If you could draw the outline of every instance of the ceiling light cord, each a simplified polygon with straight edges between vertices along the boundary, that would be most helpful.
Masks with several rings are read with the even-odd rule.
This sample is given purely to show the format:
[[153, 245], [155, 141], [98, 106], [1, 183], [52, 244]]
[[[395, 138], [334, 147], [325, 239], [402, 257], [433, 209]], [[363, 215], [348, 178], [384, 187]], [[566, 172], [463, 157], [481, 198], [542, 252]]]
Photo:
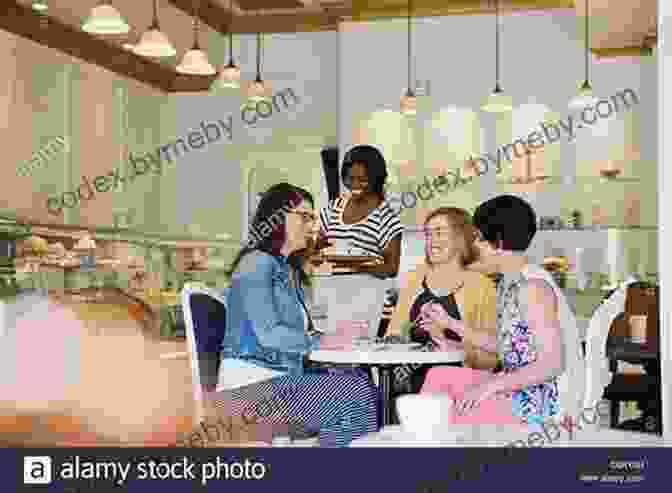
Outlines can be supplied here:
[[259, 31], [257, 34], [257, 81], [261, 81], [261, 47], [262, 39], [261, 34]]
[[589, 44], [589, 28], [588, 13], [589, 9], [588, 5], [589, 0], [585, 0], [585, 61], [585, 82], [587, 86], [589, 83], [589, 49], [590, 51]]
[[158, 0], [153, 0], [153, 13], [152, 28], [158, 30], [159, 28], [158, 13], [158, 8], [157, 6]]
[[198, 41], [199, 26], [198, 17], [198, 6], [197, 8], [198, 3], [196, 0], [194, 3], [194, 43], [193, 48], [194, 50], [198, 50], [200, 49]]
[[233, 41], [232, 24], [233, 17], [232, 0], [230, 0], [229, 5], [230, 14], [229, 31], [229, 36], [228, 34], [229, 42], [229, 66], [233, 66], [234, 65], [232, 45]]
[[495, 4], [496, 14], [495, 18], [496, 22], [495, 39], [495, 60], [496, 82], [496, 91], [501, 91], [500, 82], [500, 61], [499, 57], [500, 49], [500, 40], [499, 9], [499, 0], [495, 0]]
[[408, 63], [407, 67], [408, 85], [408, 91], [409, 97], [413, 95], [411, 79], [412, 79], [411, 72], [412, 51], [411, 42], [412, 42], [411, 29], [412, 2], [412, 0], [409, 0], [408, 3], [407, 28], [407, 38], [408, 36], [407, 44], [408, 52], [407, 59]]

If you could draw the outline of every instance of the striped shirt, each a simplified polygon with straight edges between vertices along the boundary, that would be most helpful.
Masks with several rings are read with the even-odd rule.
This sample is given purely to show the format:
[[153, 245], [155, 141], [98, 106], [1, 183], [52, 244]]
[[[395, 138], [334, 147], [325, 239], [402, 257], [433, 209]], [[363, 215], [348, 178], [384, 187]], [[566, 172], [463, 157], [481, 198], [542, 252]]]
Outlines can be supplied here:
[[391, 240], [401, 234], [404, 230], [397, 213], [384, 201], [363, 219], [352, 224], [343, 224], [343, 212], [347, 203], [347, 198], [339, 197], [329, 203], [327, 207], [321, 210], [320, 217], [320, 225], [322, 231], [330, 241], [336, 240], [348, 241], [353, 248], [374, 256], [383, 260], [383, 252]]

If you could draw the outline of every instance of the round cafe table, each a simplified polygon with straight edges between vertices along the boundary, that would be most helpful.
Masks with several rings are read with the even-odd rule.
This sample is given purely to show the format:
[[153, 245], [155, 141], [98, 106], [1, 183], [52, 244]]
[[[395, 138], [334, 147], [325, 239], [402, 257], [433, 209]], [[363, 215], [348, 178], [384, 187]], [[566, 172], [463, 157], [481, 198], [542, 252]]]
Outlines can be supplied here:
[[457, 349], [430, 352], [419, 350], [394, 349], [394, 344], [387, 344], [382, 347], [374, 349], [322, 350], [317, 350], [310, 353], [309, 359], [314, 362], [338, 364], [352, 364], [379, 368], [380, 384], [383, 399], [384, 427], [393, 423], [392, 381], [393, 371], [396, 366], [410, 364], [445, 364], [462, 362], [464, 358], [464, 351]]

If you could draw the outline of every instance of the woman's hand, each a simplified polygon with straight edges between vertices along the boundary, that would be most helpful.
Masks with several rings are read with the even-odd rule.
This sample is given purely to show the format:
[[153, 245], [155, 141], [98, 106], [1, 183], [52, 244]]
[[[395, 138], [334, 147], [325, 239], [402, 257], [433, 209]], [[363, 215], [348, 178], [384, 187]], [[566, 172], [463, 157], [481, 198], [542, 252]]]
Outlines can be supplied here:
[[494, 382], [494, 377], [491, 378], [483, 382], [466, 386], [460, 399], [456, 399], [454, 409], [456, 414], [461, 415], [468, 414], [476, 409], [484, 401], [496, 395], [496, 390], [493, 384]]
[[369, 329], [369, 322], [365, 320], [342, 320], [336, 322], [337, 333], [342, 335], [346, 337], [353, 337], [364, 336], [368, 335]]
[[426, 303], [421, 310], [421, 318], [419, 322], [420, 327], [434, 336], [438, 338], [444, 338], [444, 330], [450, 330], [454, 332], [460, 337], [464, 337], [464, 323], [451, 317], [439, 303]]

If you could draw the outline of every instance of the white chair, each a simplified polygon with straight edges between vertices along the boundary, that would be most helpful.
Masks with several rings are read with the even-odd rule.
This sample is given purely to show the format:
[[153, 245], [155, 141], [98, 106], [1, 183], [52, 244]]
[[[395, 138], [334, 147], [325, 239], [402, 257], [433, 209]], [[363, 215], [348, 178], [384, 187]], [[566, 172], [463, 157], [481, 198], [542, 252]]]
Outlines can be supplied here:
[[216, 391], [219, 372], [221, 347], [225, 332], [227, 301], [227, 291], [220, 292], [198, 284], [186, 283], [181, 293], [182, 305], [184, 317], [189, 358], [192, 376], [192, 381], [196, 418], [200, 423], [204, 417], [204, 392]]
[[613, 375], [609, 368], [609, 364], [606, 352], [606, 343], [610, 328], [615, 318], [624, 312], [627, 294], [627, 287], [638, 280], [631, 276], [606, 300], [596, 309], [589, 323], [586, 336], [586, 384], [583, 405], [584, 409], [594, 409], [602, 398], [605, 388], [611, 381]]
[[[204, 398], [207, 393], [219, 390], [222, 342], [225, 334], [226, 315], [228, 296], [228, 289], [221, 291], [214, 290], [201, 285], [188, 283], [183, 289], [181, 294], [192, 377], [196, 417], [201, 423], [205, 415], [204, 408]], [[304, 447], [313, 447], [318, 445], [319, 437], [302, 434], [295, 435], [289, 446]]]

